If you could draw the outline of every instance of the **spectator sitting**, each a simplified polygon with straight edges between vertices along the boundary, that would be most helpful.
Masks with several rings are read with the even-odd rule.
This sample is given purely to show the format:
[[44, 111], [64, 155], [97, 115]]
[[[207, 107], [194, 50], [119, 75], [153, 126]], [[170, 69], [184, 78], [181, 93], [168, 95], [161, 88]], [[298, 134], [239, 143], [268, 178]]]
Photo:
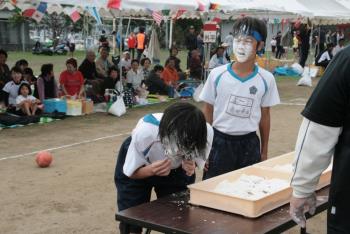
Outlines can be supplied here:
[[131, 63], [131, 68], [127, 73], [127, 84], [128, 88], [133, 88], [135, 92], [139, 87], [141, 87], [141, 84], [144, 79], [143, 72], [142, 73], [139, 69], [139, 63], [137, 59], [133, 59]]
[[122, 70], [126, 72], [130, 70], [131, 68], [131, 60], [129, 51], [124, 51], [123, 54], [123, 58], [121, 60], [120, 65], [122, 68]]
[[20, 87], [19, 85], [18, 95], [16, 99], [16, 111], [19, 112], [23, 112], [20, 114], [24, 114], [29, 116], [34, 115], [35, 115], [38, 108], [38, 104], [40, 104], [40, 100], [32, 96], [32, 92], [29, 84], [27, 83], [21, 83]]
[[148, 58], [143, 58], [140, 63], [141, 65], [141, 71], [143, 72], [144, 78], [144, 79], [148, 79], [146, 78], [148, 77], [150, 72], [151, 60]]
[[202, 77], [202, 71], [203, 69], [202, 64], [200, 59], [200, 55], [198, 51], [197, 50], [193, 50], [191, 54], [190, 63], [190, 77], [193, 79], [201, 79]]
[[66, 61], [67, 70], [63, 71], [60, 76], [60, 84], [62, 91], [65, 96], [77, 97], [78, 99], [83, 97], [84, 95], [84, 80], [83, 76], [80, 71], [77, 70], [77, 60], [73, 58], [71, 58]]
[[123, 92], [123, 86], [120, 79], [119, 70], [116, 66], [112, 66], [109, 70], [109, 76], [104, 80], [103, 87], [103, 91], [105, 91], [107, 89], [114, 89], [121, 93]]
[[335, 46], [332, 51], [333, 56], [335, 56], [338, 52], [344, 48], [344, 44], [345, 40], [346, 39], [342, 38], [340, 40], [339, 38], [338, 45]]
[[161, 75], [164, 69], [163, 68], [161, 65], [155, 65], [153, 69], [150, 73], [148, 77], [149, 78], [145, 80], [145, 83], [148, 88], [148, 90], [150, 93], [151, 94], [168, 95], [169, 87], [170, 86], [167, 86], [161, 78]]
[[7, 82], [6, 84], [3, 88], [3, 95], [5, 103], [5, 104], [8, 108], [8, 111], [13, 112], [15, 111], [16, 107], [16, 99], [18, 95], [18, 91], [20, 86], [23, 81], [22, 80], [22, 73], [19, 67], [13, 67], [11, 70], [11, 75], [12, 81]]
[[29, 65], [27, 60], [23, 59], [19, 59], [21, 60], [18, 60], [15, 64], [16, 67], [19, 67], [22, 72], [23, 75], [25, 69], [28, 68]]
[[176, 86], [179, 79], [179, 77], [177, 71], [175, 67], [175, 60], [177, 60], [173, 57], [169, 57], [168, 62], [165, 67], [161, 75], [161, 77], [164, 81], [166, 85], [175, 87]]
[[182, 72], [181, 68], [180, 67], [181, 60], [177, 57], [178, 53], [178, 49], [176, 47], [172, 47], [170, 50], [170, 55], [168, 59], [166, 60], [165, 64], [168, 64], [168, 61], [171, 56], [175, 61], [175, 67], [178, 72]]
[[30, 68], [28, 67], [24, 69], [23, 74], [23, 80], [26, 81], [31, 85], [31, 84], [35, 84], [37, 79], [36, 78], [34, 75], [33, 70]]
[[112, 61], [109, 60], [109, 52], [107, 48], [103, 47], [100, 50], [100, 57], [96, 60], [96, 64], [95, 62], [97, 72], [97, 76], [101, 78], [105, 78], [108, 77], [108, 73], [109, 69], [113, 64]]
[[225, 48], [221, 46], [217, 48], [216, 52], [211, 58], [209, 64], [209, 69], [212, 69], [226, 64], [229, 63], [229, 62], [224, 55], [225, 49]]
[[45, 99], [56, 98], [58, 97], [58, 89], [56, 81], [54, 77], [53, 66], [53, 64], [43, 64], [41, 68], [41, 73], [36, 83], [36, 88], [34, 94], [35, 97], [39, 98], [42, 103]]
[[101, 35], [99, 39], [99, 51], [102, 48], [106, 48], [106, 49], [109, 53], [109, 43], [107, 39], [105, 30], [102, 30]]
[[[2, 90], [6, 83], [10, 81], [11, 79], [11, 75], [10, 70], [6, 62], [8, 56], [7, 52], [1, 49], [0, 50], [0, 91]], [[4, 97], [0, 96], [0, 102], [3, 101]]]
[[332, 51], [334, 46], [333, 47], [333, 43], [328, 43], [327, 46], [326, 50], [322, 53], [321, 52], [319, 57], [318, 55], [316, 58], [315, 64], [318, 66], [321, 66], [325, 68], [327, 67], [333, 57]]
[[87, 88], [86, 92], [86, 96], [91, 98], [95, 101], [93, 102], [98, 102], [98, 96], [100, 96], [102, 92], [103, 79], [99, 79], [96, 68], [95, 59], [95, 52], [92, 50], [88, 50], [86, 54], [86, 57], [79, 67], [80, 68], [78, 70], [82, 73], [85, 80], [85, 84], [90, 85], [91, 85], [91, 89]]

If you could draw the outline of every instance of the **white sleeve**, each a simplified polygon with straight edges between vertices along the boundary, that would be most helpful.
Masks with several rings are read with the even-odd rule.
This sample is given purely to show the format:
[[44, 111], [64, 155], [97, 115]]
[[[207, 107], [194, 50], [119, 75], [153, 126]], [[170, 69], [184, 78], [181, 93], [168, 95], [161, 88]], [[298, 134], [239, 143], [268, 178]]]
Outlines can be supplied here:
[[203, 101], [212, 105], [214, 105], [216, 97], [216, 91], [215, 80], [216, 76], [218, 76], [221, 74], [217, 74], [216, 70], [215, 69], [211, 71], [205, 84], [200, 94], [199, 99]]
[[208, 64], [210, 70], [211, 69], [212, 69], [216, 67], [217, 63], [216, 62], [216, 58], [215, 60], [216, 56], [214, 55], [213, 55], [209, 62], [209, 66]]
[[[212, 147], [213, 137], [214, 137], [214, 133], [213, 129], [211, 125], [207, 123], [207, 146], [205, 152], [205, 158], [208, 159], [209, 157], [210, 152]], [[203, 169], [206, 161], [201, 158], [196, 158], [195, 160], [196, 164], [199, 169]]]
[[319, 180], [321, 173], [329, 166], [334, 150], [336, 144], [337, 144], [339, 135], [341, 134], [342, 128], [338, 127], [330, 127], [321, 125], [304, 118], [302, 124], [301, 124], [295, 149], [294, 174], [291, 181], [291, 185], [293, 189], [293, 196], [300, 198], [307, 197], [314, 192]]
[[273, 76], [272, 77], [271, 81], [270, 79], [270, 84], [268, 85], [267, 90], [262, 99], [261, 103], [261, 107], [269, 107], [274, 106], [280, 103], [280, 99], [277, 87], [276, 82]]
[[31, 102], [35, 102], [37, 99], [33, 96], [32, 95], [28, 96], [28, 97]]
[[131, 71], [128, 71], [127, 74], [127, 83], [133, 83], [133, 74], [132, 76]]
[[9, 81], [8, 84], [7, 82], [3, 88], [3, 91], [7, 93], [9, 93], [11, 89], [11, 87], [10, 89], [11, 84]]
[[137, 132], [134, 133], [136, 134], [132, 134], [132, 139], [128, 149], [123, 169], [124, 174], [129, 177], [139, 168], [143, 166], [148, 164], [148, 163], [145, 157], [138, 146], [140, 146], [138, 142], [140, 138]]

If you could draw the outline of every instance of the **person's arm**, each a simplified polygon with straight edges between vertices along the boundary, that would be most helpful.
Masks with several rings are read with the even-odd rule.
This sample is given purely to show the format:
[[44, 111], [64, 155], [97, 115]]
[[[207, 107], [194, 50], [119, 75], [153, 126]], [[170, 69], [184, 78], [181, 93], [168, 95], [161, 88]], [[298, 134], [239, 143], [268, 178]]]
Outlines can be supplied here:
[[208, 103], [204, 103], [203, 110], [204, 115], [207, 122], [211, 125], [212, 125], [213, 119], [213, 105], [212, 105]]
[[262, 107], [261, 110], [261, 119], [259, 125], [260, 134], [261, 142], [261, 160], [263, 161], [267, 159], [268, 148], [268, 144], [270, 131], [270, 107]]
[[45, 98], [45, 91], [44, 82], [42, 77], [39, 77], [37, 81], [37, 86], [39, 98], [42, 102]]
[[78, 95], [79, 98], [82, 98], [84, 95], [85, 90], [84, 81], [83, 75], [78, 71], [80, 78], [80, 85], [81, 85]]

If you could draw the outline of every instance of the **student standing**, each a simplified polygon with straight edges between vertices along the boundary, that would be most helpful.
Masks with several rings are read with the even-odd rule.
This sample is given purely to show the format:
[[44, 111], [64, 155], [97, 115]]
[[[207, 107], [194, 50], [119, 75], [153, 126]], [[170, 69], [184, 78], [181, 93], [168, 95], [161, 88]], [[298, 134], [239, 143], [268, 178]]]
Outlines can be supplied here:
[[[279, 96], [275, 80], [272, 74], [256, 65], [256, 54], [263, 49], [264, 43], [266, 39], [267, 30], [264, 22], [255, 18], [245, 17], [236, 21], [233, 27], [234, 43], [234, 53], [237, 61], [226, 66], [221, 66], [212, 70], [207, 80], [201, 93], [200, 98], [205, 102], [203, 110], [208, 123], [212, 124], [214, 131], [214, 136], [213, 147], [209, 159], [207, 169], [204, 175], [204, 179], [209, 178], [244, 167], [267, 159], [269, 133], [270, 131], [270, 107], [279, 103]], [[260, 129], [261, 145], [256, 133]]]

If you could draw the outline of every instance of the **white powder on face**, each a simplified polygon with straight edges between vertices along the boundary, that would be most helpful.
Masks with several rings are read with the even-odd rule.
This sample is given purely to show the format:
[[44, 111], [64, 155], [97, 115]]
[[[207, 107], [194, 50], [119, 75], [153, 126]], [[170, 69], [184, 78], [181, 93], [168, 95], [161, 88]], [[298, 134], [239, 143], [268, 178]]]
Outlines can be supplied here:
[[248, 42], [246, 41], [247, 37], [245, 36], [239, 36], [239, 37], [234, 39], [233, 50], [238, 62], [242, 63], [246, 62], [253, 53], [254, 51], [252, 42]]
[[258, 200], [289, 187], [288, 181], [280, 179], [268, 179], [261, 177], [252, 175], [248, 175], [242, 174], [237, 180], [232, 182], [225, 180], [219, 183], [214, 190], [214, 192], [236, 197], [243, 199], [250, 200]]

